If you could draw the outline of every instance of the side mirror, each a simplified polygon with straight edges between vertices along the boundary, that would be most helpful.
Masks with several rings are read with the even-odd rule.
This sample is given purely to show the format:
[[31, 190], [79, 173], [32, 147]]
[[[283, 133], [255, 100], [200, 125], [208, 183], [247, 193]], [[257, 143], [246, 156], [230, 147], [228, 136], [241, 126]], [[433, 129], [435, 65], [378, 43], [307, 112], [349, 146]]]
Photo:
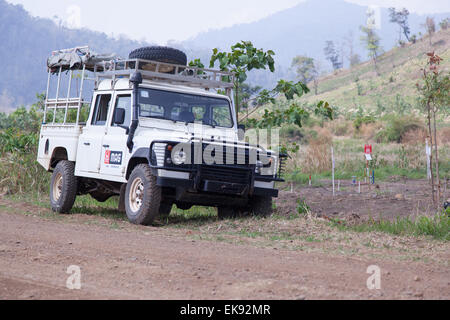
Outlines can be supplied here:
[[125, 121], [125, 114], [126, 110], [121, 108], [117, 108], [115, 111], [114, 116], [114, 124], [117, 125], [122, 125]]
[[245, 125], [241, 124], [239, 124], [238, 127], [238, 139], [240, 140], [244, 140], [245, 137], [245, 133], [246, 129]]

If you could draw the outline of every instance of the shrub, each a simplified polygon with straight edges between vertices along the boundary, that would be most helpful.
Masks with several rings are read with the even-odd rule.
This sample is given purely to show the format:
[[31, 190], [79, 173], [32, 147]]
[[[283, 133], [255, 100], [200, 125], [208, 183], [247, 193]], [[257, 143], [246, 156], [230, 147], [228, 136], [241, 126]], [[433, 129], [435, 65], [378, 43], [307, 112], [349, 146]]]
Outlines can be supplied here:
[[0, 133], [0, 154], [15, 152], [24, 153], [28, 153], [37, 146], [39, 137], [37, 133], [27, 133], [14, 128], [10, 128]]
[[400, 143], [405, 134], [409, 131], [414, 130], [423, 129], [423, 124], [419, 119], [414, 116], [403, 116], [399, 117], [397, 116], [390, 119], [387, 124], [385, 128], [380, 131], [376, 136], [376, 140], [380, 143], [385, 142], [395, 142]]
[[359, 115], [359, 113], [353, 123], [354, 126], [356, 130], [360, 130], [360, 129], [363, 124], [367, 124], [374, 123], [375, 121], [375, 117], [372, 115]]
[[310, 212], [310, 208], [306, 202], [306, 200], [302, 198], [297, 200], [297, 212], [300, 214], [308, 214]]
[[288, 124], [290, 125], [283, 126], [280, 131], [280, 135], [283, 137], [291, 138], [294, 139], [302, 141], [305, 137], [305, 135], [304, 130], [296, 125], [292, 124]]
[[3, 154], [0, 164], [0, 187], [3, 193], [9, 194], [26, 193], [46, 193], [48, 190], [50, 176], [36, 160], [36, 147], [30, 147], [29, 152], [25, 152], [15, 151]]

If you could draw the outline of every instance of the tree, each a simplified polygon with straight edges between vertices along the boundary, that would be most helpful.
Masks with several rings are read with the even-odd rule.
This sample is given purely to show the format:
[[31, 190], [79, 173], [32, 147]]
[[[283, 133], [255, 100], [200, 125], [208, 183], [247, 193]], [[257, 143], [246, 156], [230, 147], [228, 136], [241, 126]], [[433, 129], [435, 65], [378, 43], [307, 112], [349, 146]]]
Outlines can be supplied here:
[[246, 83], [244, 83], [240, 85], [239, 90], [239, 101], [241, 101], [241, 107], [248, 110], [249, 109], [249, 105], [248, 105], [251, 99], [255, 97], [262, 89], [262, 87], [260, 86], [253, 86]]
[[240, 111], [239, 95], [239, 88], [240, 84], [244, 83], [247, 78], [247, 72], [256, 69], [266, 69], [267, 66], [271, 72], [275, 72], [275, 63], [273, 57], [275, 54], [271, 49], [266, 52], [262, 49], [256, 49], [250, 41], [241, 41], [231, 47], [231, 52], [220, 52], [217, 48], [213, 49], [213, 54], [210, 60], [210, 67], [213, 68], [217, 62], [219, 62], [219, 66], [222, 71], [229, 71], [235, 74], [234, 80], [235, 92], [235, 102], [237, 113]]
[[440, 28], [443, 30], [447, 30], [450, 23], [450, 19], [448, 18], [446, 18], [442, 20], [439, 24]]
[[[431, 179], [432, 193], [432, 198], [435, 203], [441, 200], [441, 189], [439, 171], [439, 160], [436, 125], [436, 114], [443, 111], [444, 114], [449, 114], [450, 110], [450, 97], [448, 93], [450, 90], [450, 73], [442, 69], [440, 65], [443, 59], [433, 52], [427, 54], [428, 58], [427, 65], [421, 69], [422, 73], [422, 83], [418, 83], [417, 87], [421, 96], [420, 101], [427, 115], [428, 131], [432, 150], [434, 145], [435, 168], [433, 172], [433, 164], [431, 167], [432, 175]], [[437, 200], [435, 196], [436, 193], [435, 188], [437, 188]]]
[[318, 60], [317, 60], [315, 61], [314, 62], [314, 68], [315, 66], [314, 72], [314, 76], [313, 80], [314, 90], [315, 95], [319, 94], [318, 93], [319, 81], [322, 71], [322, 62]]
[[360, 37], [361, 41], [365, 46], [368, 52], [368, 56], [373, 60], [375, 70], [378, 74], [377, 65], [377, 59], [381, 51], [380, 38], [377, 34], [374, 29], [375, 23], [374, 24], [375, 18], [375, 14], [373, 10], [368, 10], [367, 14], [368, 18], [366, 26], [360, 26], [360, 30], [363, 32], [363, 36]]
[[400, 29], [399, 40], [399, 44], [401, 41], [401, 35], [402, 31], [405, 37], [408, 42], [410, 41], [410, 30], [408, 22], [409, 12], [406, 8], [402, 8], [404, 9], [398, 11], [393, 7], [392, 7], [387, 10], [389, 10], [390, 22], [399, 24]]
[[340, 59], [339, 53], [336, 49], [333, 41], [326, 41], [326, 45], [324, 49], [324, 54], [325, 52], [326, 59], [330, 61], [332, 65], [334, 70], [337, 70], [343, 67], [341, 62], [339, 61]]
[[[300, 97], [310, 91], [308, 87], [302, 82], [295, 83], [292, 81], [279, 80], [277, 85], [273, 90], [262, 89], [255, 99], [257, 107], [253, 112], [260, 107], [270, 103], [275, 103], [276, 99], [279, 95], [283, 95], [290, 104], [289, 108], [283, 111], [277, 110], [270, 111], [266, 109], [263, 118], [259, 120], [249, 119], [247, 113], [247, 124], [260, 128], [265, 127], [280, 126], [285, 123], [294, 123], [301, 126], [304, 118], [308, 116], [311, 111], [318, 115], [332, 119], [334, 111], [327, 102], [321, 101], [312, 110], [308, 110], [293, 101], [295, 97]], [[256, 49], [250, 41], [242, 41], [231, 47], [231, 52], [219, 52], [218, 49], [213, 49], [213, 53], [211, 57], [210, 64], [211, 69], [218, 62], [221, 70], [235, 73], [234, 81], [235, 101], [237, 111], [239, 111], [238, 103], [240, 88], [244, 83], [247, 78], [247, 72], [256, 69], [266, 69], [267, 66], [272, 73], [275, 69], [273, 56], [276, 54], [270, 50]], [[191, 66], [199, 66], [202, 62], [197, 59], [190, 63]]]
[[429, 36], [430, 47], [431, 45], [432, 47], [432, 37], [436, 30], [436, 26], [435, 23], [434, 18], [430, 17], [427, 17], [425, 23], [421, 26], [424, 27]]
[[291, 66], [296, 69], [297, 76], [299, 80], [306, 84], [307, 83], [311, 82], [316, 76], [316, 72], [315, 68], [314, 59], [306, 56], [302, 56], [300, 55], [295, 57], [294, 56]]
[[321, 71], [322, 65], [319, 60], [318, 62], [312, 58], [305, 56], [299, 56], [295, 57], [292, 62], [292, 67], [296, 68], [297, 77], [300, 81], [304, 83], [308, 83], [313, 82], [314, 90], [316, 96], [318, 93], [319, 78]]
[[344, 44], [346, 45], [347, 49], [347, 53], [346, 57], [349, 61], [350, 67], [352, 67], [360, 63], [361, 61], [360, 56], [354, 52], [354, 36], [352, 31], [349, 31], [348, 35], [344, 37]]

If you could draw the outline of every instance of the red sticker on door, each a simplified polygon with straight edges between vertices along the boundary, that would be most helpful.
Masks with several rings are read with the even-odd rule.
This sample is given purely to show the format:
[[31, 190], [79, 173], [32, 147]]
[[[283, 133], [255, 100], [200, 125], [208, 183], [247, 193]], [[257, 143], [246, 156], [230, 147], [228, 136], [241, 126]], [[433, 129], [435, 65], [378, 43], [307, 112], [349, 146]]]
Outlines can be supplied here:
[[106, 150], [105, 155], [104, 163], [107, 164], [111, 163], [110, 162], [111, 151], [110, 150]]
[[105, 155], [104, 162], [105, 164], [116, 165], [121, 165], [122, 163], [122, 159], [123, 153], [118, 151], [116, 151], [106, 150]]

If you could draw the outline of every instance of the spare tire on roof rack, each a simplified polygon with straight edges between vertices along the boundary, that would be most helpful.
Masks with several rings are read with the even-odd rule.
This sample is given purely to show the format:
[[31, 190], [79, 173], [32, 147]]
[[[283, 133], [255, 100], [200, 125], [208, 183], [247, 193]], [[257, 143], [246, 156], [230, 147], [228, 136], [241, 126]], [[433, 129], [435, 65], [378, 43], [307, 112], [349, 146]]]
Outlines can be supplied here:
[[[187, 57], [185, 53], [177, 49], [172, 48], [168, 47], [156, 46], [152, 46], [150, 47], [144, 47], [137, 49], [133, 51], [129, 54], [129, 59], [136, 59], [149, 60], [153, 61], [186, 66], [187, 64]], [[159, 72], [166, 73], [175, 73], [175, 67], [166, 65], [161, 65]], [[150, 71], [156, 71], [156, 64], [141, 64], [139, 68]]]

